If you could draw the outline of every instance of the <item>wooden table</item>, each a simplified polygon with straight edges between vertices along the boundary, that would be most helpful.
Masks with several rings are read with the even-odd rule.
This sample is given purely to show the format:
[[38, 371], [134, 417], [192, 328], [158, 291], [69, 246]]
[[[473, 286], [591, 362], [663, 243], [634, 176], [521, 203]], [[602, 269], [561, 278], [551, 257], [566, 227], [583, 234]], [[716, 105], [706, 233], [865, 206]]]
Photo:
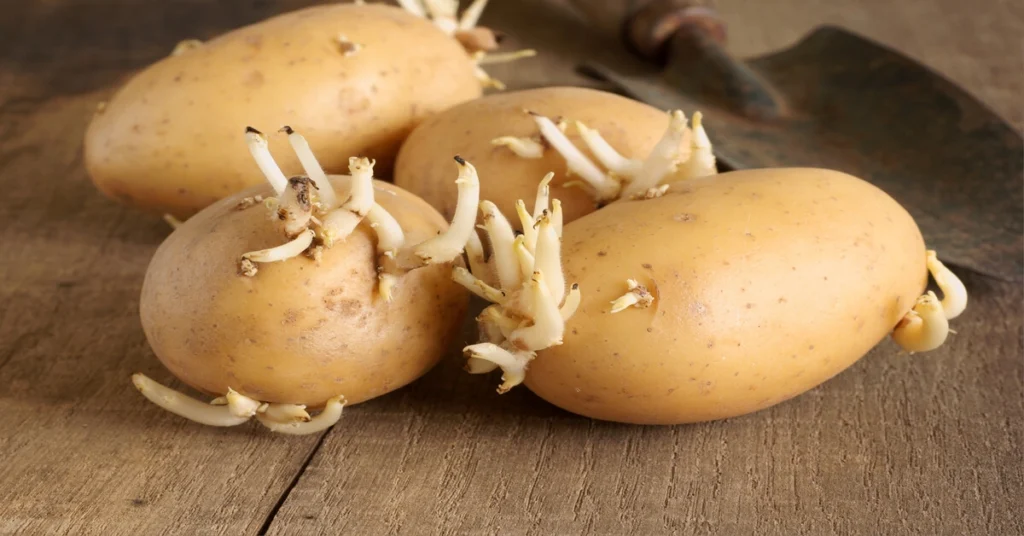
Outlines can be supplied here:
[[[93, 110], [124, 74], [167, 53], [178, 39], [210, 36], [224, 29], [310, 3], [306, 0], [231, 1], [41, 0], [5, 3], [0, 29], [0, 453], [0, 534], [580, 534], [1022, 534], [1024, 411], [1021, 286], [966, 274], [973, 301], [951, 342], [935, 353], [912, 357], [898, 354], [889, 341], [832, 381], [790, 402], [747, 417], [695, 426], [637, 427], [595, 422], [559, 411], [521, 389], [499, 398], [492, 380], [462, 374], [455, 355], [411, 387], [348, 410], [339, 426], [320, 436], [295, 438], [272, 435], [258, 428], [210, 429], [176, 418], [144, 401], [128, 382], [133, 370], [170, 380], [146, 345], [137, 314], [137, 298], [148, 259], [168, 230], [160, 219], [122, 207], [96, 194], [83, 171], [80, 143]], [[731, 26], [732, 49], [742, 55], [786, 45], [819, 22], [839, 23], [900, 48], [964, 85], [1020, 128], [1022, 122], [1024, 10], [1019, 2], [792, 0], [769, 2], [719, 0], [718, 7]], [[583, 82], [567, 69], [594, 41], [566, 38], [551, 15], [535, 10], [538, 0], [493, 2], [488, 21], [546, 52], [545, 57], [499, 73], [515, 87]]]

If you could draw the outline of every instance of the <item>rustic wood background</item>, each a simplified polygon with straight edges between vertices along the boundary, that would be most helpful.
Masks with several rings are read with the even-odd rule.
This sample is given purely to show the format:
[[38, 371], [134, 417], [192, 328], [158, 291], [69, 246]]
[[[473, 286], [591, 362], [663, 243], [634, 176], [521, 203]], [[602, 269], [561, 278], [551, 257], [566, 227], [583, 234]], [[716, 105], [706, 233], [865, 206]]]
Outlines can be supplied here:
[[[907, 358], [887, 342], [841, 376], [797, 399], [760, 413], [724, 422], [678, 427], [634, 427], [595, 422], [559, 411], [521, 389], [499, 398], [492, 380], [462, 374], [455, 355], [412, 387], [347, 410], [340, 425], [321, 437], [277, 437], [257, 428], [209, 429], [172, 416], [144, 401], [130, 385], [129, 373], [140, 370], [162, 381], [171, 381], [148, 348], [137, 319], [137, 300], [147, 260], [168, 230], [160, 219], [119, 206], [95, 193], [81, 167], [81, 135], [95, 107], [125, 74], [162, 56], [183, 38], [211, 36], [226, 29], [313, 2], [309, 0], [165, 0], [29, 0], [4, 3], [0, 32], [0, 368], [0, 534], [717, 534], [814, 535], [837, 534], [1022, 534], [1024, 415], [1022, 287], [966, 274], [973, 301], [950, 343], [935, 353]], [[1024, 3], [1013, 0], [862, 0], [718, 0], [717, 6], [731, 27], [731, 48], [742, 56], [785, 46], [818, 23], [837, 23], [899, 48], [961, 83], [1019, 128], [1024, 122]], [[494, 0], [486, 20], [545, 54], [499, 72], [514, 87], [587, 82], [570, 72], [573, 60], [606, 43], [569, 32], [575, 19], [553, 7], [563, 0]]]

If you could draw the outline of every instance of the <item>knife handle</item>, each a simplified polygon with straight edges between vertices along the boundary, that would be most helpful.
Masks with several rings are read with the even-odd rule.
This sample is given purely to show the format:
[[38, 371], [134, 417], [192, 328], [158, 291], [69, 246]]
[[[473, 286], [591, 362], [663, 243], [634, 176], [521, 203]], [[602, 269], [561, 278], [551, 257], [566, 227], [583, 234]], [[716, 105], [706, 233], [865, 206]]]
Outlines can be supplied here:
[[726, 27], [724, 22], [712, 8], [704, 6], [694, 0], [569, 0], [570, 4], [585, 17], [590, 25], [599, 32], [620, 38], [629, 49], [650, 60], [663, 61], [669, 41], [677, 31], [706, 34], [717, 43], [724, 44], [726, 37]]
[[693, 41], [705, 42], [712, 46], [724, 47], [727, 39], [727, 28], [724, 21], [712, 7], [698, 5], [691, 0], [654, 0], [630, 15], [623, 25], [623, 34], [627, 46], [645, 58], [665, 63], [671, 40], [678, 40], [681, 36]]

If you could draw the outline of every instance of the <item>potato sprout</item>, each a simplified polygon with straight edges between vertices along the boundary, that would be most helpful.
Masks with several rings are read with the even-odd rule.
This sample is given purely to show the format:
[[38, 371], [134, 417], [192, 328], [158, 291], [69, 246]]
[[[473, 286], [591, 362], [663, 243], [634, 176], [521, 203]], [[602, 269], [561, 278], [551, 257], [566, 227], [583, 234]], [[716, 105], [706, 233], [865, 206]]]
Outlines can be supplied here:
[[928, 250], [926, 254], [926, 261], [929, 272], [944, 295], [941, 301], [944, 314], [947, 319], [953, 319], [959, 316], [966, 308], [968, 299], [966, 288], [956, 275], [951, 272], [938, 258], [935, 250]]
[[163, 219], [172, 229], [176, 229], [181, 226], [183, 222], [174, 216], [170, 214], [163, 214]]
[[132, 380], [137, 389], [150, 401], [170, 412], [198, 423], [211, 426], [226, 427], [241, 425], [254, 417], [272, 431], [296, 435], [314, 433], [325, 430], [339, 421], [344, 403], [344, 397], [336, 397], [329, 400], [322, 411], [317, 416], [310, 418], [302, 406], [288, 404], [265, 404], [240, 394], [229, 388], [227, 395], [207, 403], [202, 402], [159, 384], [141, 373], [132, 375]]
[[612, 302], [611, 314], [620, 312], [630, 307], [640, 308], [641, 309], [649, 307], [654, 302], [654, 297], [650, 293], [646, 287], [640, 284], [635, 279], [627, 279], [627, 292]]
[[695, 113], [691, 122], [691, 128], [687, 128], [685, 115], [679, 110], [669, 113], [669, 125], [662, 137], [645, 159], [626, 158], [611, 146], [596, 129], [591, 129], [579, 120], [573, 123], [588, 150], [601, 165], [596, 164], [569, 140], [563, 128], [557, 128], [555, 122], [540, 114], [529, 112], [537, 125], [541, 142], [533, 138], [505, 136], [492, 140], [492, 144], [506, 147], [522, 158], [540, 158], [548, 144], [565, 159], [569, 174], [578, 175], [581, 180], [578, 184], [585, 188], [599, 202], [609, 202], [618, 199], [649, 199], [659, 197], [668, 190], [668, 183], [677, 180], [709, 176], [717, 173], [711, 142], [703, 126], [700, 112]]
[[[386, 210], [374, 201], [373, 162], [365, 158], [349, 158], [351, 185], [345, 202], [335, 207], [340, 198], [331, 185], [305, 139], [286, 125], [280, 130], [286, 134], [307, 175], [286, 179], [270, 153], [266, 137], [256, 129], [247, 126], [246, 139], [255, 161], [279, 197], [264, 200], [282, 222], [285, 235], [293, 239], [289, 242], [275, 247], [243, 254], [239, 264], [239, 273], [254, 277], [259, 270], [255, 263], [278, 262], [298, 256], [320, 246], [328, 247], [345, 240], [365, 218], [377, 236], [378, 252], [379, 294], [388, 301], [401, 273], [425, 265], [449, 262], [461, 254], [470, 238], [479, 202], [479, 181], [475, 168], [459, 157], [454, 157], [460, 171], [456, 182], [459, 194], [452, 224], [447, 231], [416, 245], [406, 245], [404, 234], [397, 222]], [[255, 205], [244, 200], [242, 208]]]
[[[235, 210], [246, 210], [262, 204], [268, 208], [288, 241], [276, 246], [242, 254], [237, 266], [242, 277], [256, 277], [260, 264], [288, 261], [304, 254], [318, 260], [323, 250], [347, 239], [364, 220], [376, 236], [377, 250], [378, 295], [388, 303], [403, 274], [428, 265], [452, 262], [469, 248], [473, 265], [478, 269], [484, 265], [482, 246], [474, 231], [480, 186], [475, 168], [458, 156], [458, 200], [452, 223], [447, 230], [417, 244], [406, 244], [406, 235], [398, 221], [376, 201], [373, 180], [373, 162], [365, 158], [351, 158], [349, 162], [350, 180], [349, 191], [339, 196], [302, 135], [286, 126], [282, 129], [307, 174], [287, 179], [269, 152], [266, 136], [252, 127], [246, 129], [245, 138], [255, 162], [275, 192], [276, 197], [252, 196], [236, 204]], [[340, 417], [346, 399], [339, 395], [329, 400], [318, 415], [310, 417], [303, 405], [259, 402], [229, 388], [227, 393], [207, 404], [161, 385], [140, 374], [135, 374], [132, 381], [146, 398], [168, 411], [197, 422], [214, 426], [236, 426], [254, 417], [271, 431], [294, 435], [320, 432], [335, 424]], [[497, 299], [500, 293], [488, 294], [490, 287], [481, 281], [480, 292]]]
[[967, 293], [966, 288], [959, 278], [940, 262], [935, 251], [929, 249], [926, 253], [926, 262], [928, 270], [943, 294], [941, 302], [934, 292], [930, 291], [918, 298], [913, 309], [903, 317], [892, 332], [893, 340], [911, 354], [933, 350], [942, 345], [950, 332], [948, 321], [960, 315], [967, 306]]
[[200, 40], [196, 39], [186, 39], [176, 44], [170, 55], [172, 56], [178, 56], [201, 47], [204, 43]]
[[509, 136], [494, 139], [490, 142], [494, 145], [506, 147], [521, 158], [536, 159], [542, 158], [545, 148], [541, 139], [529, 138], [520, 138]]
[[501, 39], [493, 30], [478, 26], [478, 22], [489, 0], [475, 0], [458, 16], [459, 0], [398, 0], [399, 5], [412, 14], [429, 20], [443, 32], [457, 40], [471, 55], [476, 76], [482, 86], [502, 90], [506, 87], [502, 82], [492, 77], [480, 66], [514, 61], [537, 55], [535, 50], [527, 49], [509, 53], [489, 54], [498, 48]]
[[[469, 263], [473, 272], [461, 267], [453, 268], [453, 279], [477, 295], [493, 303], [477, 317], [481, 342], [464, 348], [468, 358], [465, 370], [474, 374], [484, 374], [501, 367], [503, 374], [498, 393], [503, 393], [524, 381], [527, 367], [540, 350], [561, 344], [566, 322], [575, 312], [580, 302], [580, 290], [574, 283], [567, 294], [561, 260], [561, 211], [555, 211], [551, 205], [557, 205], [557, 200], [549, 204], [549, 174], [540, 184], [532, 216], [527, 212], [523, 201], [518, 201], [517, 210], [528, 235], [515, 236], [509, 222], [493, 203], [486, 201], [479, 204], [484, 217], [481, 227], [487, 234], [491, 250], [490, 260], [483, 262]], [[499, 288], [493, 287], [483, 279], [494, 276]]]

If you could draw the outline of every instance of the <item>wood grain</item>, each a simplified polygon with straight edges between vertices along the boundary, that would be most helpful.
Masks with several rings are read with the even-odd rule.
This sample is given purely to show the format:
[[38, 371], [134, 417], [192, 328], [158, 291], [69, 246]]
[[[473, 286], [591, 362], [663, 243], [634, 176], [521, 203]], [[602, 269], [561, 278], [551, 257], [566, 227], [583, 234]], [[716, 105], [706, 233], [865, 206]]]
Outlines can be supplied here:
[[[853, 368], [802, 397], [757, 414], [723, 422], [677, 427], [634, 427], [595, 422], [561, 412], [520, 388], [502, 397], [494, 393], [496, 378], [468, 377], [455, 353], [416, 385], [346, 411], [341, 424], [322, 437], [282, 438], [251, 427], [220, 431], [192, 425], [150, 406], [131, 388], [127, 375], [136, 370], [170, 381], [148, 348], [137, 319], [137, 300], [145, 265], [166, 231], [161, 221], [118, 206], [95, 193], [82, 170], [80, 140], [96, 104], [131, 70], [164, 55], [181, 38], [211, 36], [224, 29], [308, 4], [313, 0], [236, 2], [109, 0], [45, 0], [7, 5], [0, 31], [7, 43], [0, 56], [0, 287], [0, 534], [339, 534], [928, 534], [1024, 534], [1019, 502], [1024, 493], [1024, 347], [1024, 292], [1020, 286], [968, 276], [972, 302], [949, 344], [937, 352], [909, 358], [886, 341]], [[1023, 124], [1024, 57], [1020, 45], [1024, 17], [1019, 2], [913, 2], [791, 0], [769, 3], [723, 0], [715, 3], [731, 26], [730, 47], [743, 56], [786, 45], [818, 22], [839, 23], [905, 50], [971, 90], [1019, 127]], [[591, 83], [570, 71], [576, 59], [608, 43], [592, 37], [569, 12], [540, 12], [540, 0], [493, 1], [487, 22], [512, 34], [512, 46], [526, 44], [543, 49], [543, 58], [494, 70], [514, 87]]]

